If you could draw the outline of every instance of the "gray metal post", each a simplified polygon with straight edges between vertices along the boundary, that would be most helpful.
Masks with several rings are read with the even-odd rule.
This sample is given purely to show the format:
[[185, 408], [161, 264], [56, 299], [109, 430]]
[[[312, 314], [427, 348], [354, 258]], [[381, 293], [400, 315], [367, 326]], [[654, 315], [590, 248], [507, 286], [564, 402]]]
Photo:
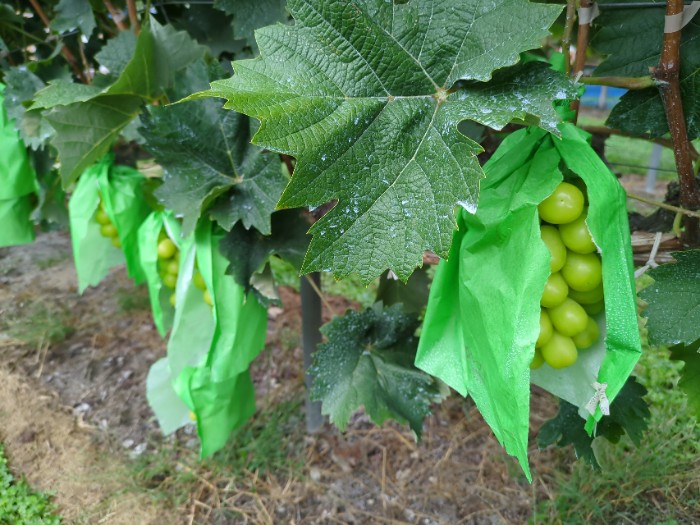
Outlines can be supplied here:
[[646, 174], [646, 184], [645, 188], [647, 193], [654, 193], [657, 176], [657, 171], [660, 165], [663, 148], [660, 144], [654, 143], [653, 146], [649, 162], [649, 167]]
[[597, 105], [598, 109], [602, 110], [607, 108], [607, 95], [608, 87], [606, 86], [600, 86], [600, 91]]
[[[305, 374], [306, 398], [305, 402], [306, 412], [306, 428], [308, 433], [312, 433], [318, 430], [323, 423], [323, 417], [321, 413], [321, 403], [310, 400], [310, 393], [312, 382], [312, 376], [307, 372], [312, 363], [312, 355], [321, 341], [322, 311], [321, 298], [308, 280], [306, 276], [302, 276], [300, 284], [301, 298], [302, 320], [303, 362]], [[320, 273], [316, 272], [307, 275], [320, 290], [321, 284]]]

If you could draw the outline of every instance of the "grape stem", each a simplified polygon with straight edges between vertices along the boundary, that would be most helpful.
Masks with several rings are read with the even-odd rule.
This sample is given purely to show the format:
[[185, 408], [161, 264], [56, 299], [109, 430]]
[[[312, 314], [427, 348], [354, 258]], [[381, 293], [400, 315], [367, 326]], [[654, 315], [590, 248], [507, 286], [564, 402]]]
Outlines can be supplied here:
[[627, 193], [628, 198], [649, 204], [654, 206], [685, 215], [689, 217], [700, 218], [700, 212], [690, 210], [647, 198], [640, 195], [631, 193]]
[[631, 90], [638, 90], [660, 86], [663, 82], [650, 76], [634, 77], [610, 76], [608, 77], [582, 77], [579, 81], [584, 84], [591, 85], [598, 85], [623, 88]]

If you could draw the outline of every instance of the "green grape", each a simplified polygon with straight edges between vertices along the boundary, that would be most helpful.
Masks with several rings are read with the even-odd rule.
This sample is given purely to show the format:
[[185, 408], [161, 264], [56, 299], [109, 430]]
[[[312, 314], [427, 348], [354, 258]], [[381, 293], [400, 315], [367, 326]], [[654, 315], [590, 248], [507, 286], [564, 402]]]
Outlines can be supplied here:
[[567, 284], [559, 271], [550, 275], [546, 283], [540, 303], [542, 307], [550, 308], [554, 307], [562, 303], [567, 297], [569, 289]]
[[604, 295], [603, 288], [602, 284], [592, 290], [583, 292], [574, 290], [569, 290], [569, 297], [571, 298], [583, 306], [587, 305], [591, 305], [603, 300]]
[[111, 224], [111, 221], [109, 217], [105, 211], [101, 208], [99, 208], [96, 213], [95, 215], [95, 219], [98, 224], [102, 225], [106, 225]]
[[206, 284], [201, 273], [197, 270], [196, 269], [193, 275], [193, 283], [198, 289], [202, 290], [206, 290]]
[[600, 330], [595, 320], [589, 317], [586, 328], [581, 332], [571, 338], [578, 349], [584, 349], [589, 347], [595, 343], [600, 337]]
[[210, 306], [213, 306], [213, 301], [211, 296], [208, 290], [205, 290], [203, 293], [203, 298], [204, 302]]
[[175, 307], [176, 305], [176, 293], [174, 292], [170, 295], [169, 300], [171, 306]]
[[565, 224], [559, 226], [560, 235], [563, 242], [569, 250], [581, 254], [586, 254], [595, 252], [597, 248], [593, 240], [585, 221], [587, 217], [587, 213], [585, 210], [577, 219], [572, 222]]
[[576, 362], [578, 355], [576, 347], [571, 338], [563, 335], [555, 331], [548, 343], [543, 346], [540, 351], [545, 362], [551, 367], [557, 369], [564, 368], [570, 366]]
[[173, 275], [177, 276], [179, 271], [179, 265], [177, 261], [173, 260], [169, 260], [166, 266], [165, 267], [165, 272]]
[[157, 250], [158, 257], [162, 259], [168, 259], [174, 256], [177, 251], [177, 247], [170, 238], [165, 238], [158, 243]]
[[117, 237], [118, 233], [116, 228], [113, 224], [109, 223], [111, 224], [102, 225], [100, 228], [100, 232], [102, 236], [110, 238]]
[[169, 273], [165, 273], [162, 277], [162, 281], [165, 286], [171, 289], [175, 289], [177, 282], [177, 276], [174, 275]]
[[540, 323], [540, 331], [535, 346], [537, 348], [539, 348], [549, 341], [552, 335], [553, 331], [553, 327], [550, 319], [545, 310], [541, 310]]
[[536, 369], [541, 367], [544, 363], [544, 359], [539, 349], [536, 349], [534, 355], [533, 360], [532, 360], [530, 365], [530, 369]]
[[602, 300], [592, 304], [582, 304], [582, 306], [586, 312], [590, 315], [596, 315], [604, 310], [604, 301]]
[[550, 262], [550, 268], [552, 273], [559, 272], [566, 262], [567, 250], [561, 238], [559, 231], [556, 227], [548, 225], [543, 225], [541, 228], [541, 238], [546, 245], [550, 252], [551, 257]]
[[556, 331], [565, 336], [573, 336], [583, 331], [587, 325], [588, 316], [582, 306], [568, 297], [559, 305], [548, 310], [549, 317]]
[[545, 221], [551, 224], [564, 224], [575, 220], [583, 212], [584, 200], [583, 193], [575, 186], [566, 182], [562, 182], [557, 187], [552, 194], [540, 203], [538, 207], [540, 217]]
[[117, 248], [121, 248], [122, 245], [120, 240], [118, 236], [116, 236], [111, 238], [111, 242], [113, 246]]
[[600, 257], [596, 254], [580, 254], [569, 251], [564, 265], [561, 272], [569, 287], [577, 291], [584, 292], [592, 291], [600, 285], [602, 281], [602, 269]]

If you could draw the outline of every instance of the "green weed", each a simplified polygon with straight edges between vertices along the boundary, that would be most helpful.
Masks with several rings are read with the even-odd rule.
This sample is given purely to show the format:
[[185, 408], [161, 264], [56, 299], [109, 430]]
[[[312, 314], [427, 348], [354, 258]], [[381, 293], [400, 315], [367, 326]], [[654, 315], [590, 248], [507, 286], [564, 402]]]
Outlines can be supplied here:
[[150, 299], [148, 289], [145, 285], [134, 286], [136, 287], [122, 288], [117, 290], [116, 295], [117, 301], [121, 310], [123, 311], [146, 310], [150, 309]]
[[652, 413], [649, 428], [638, 449], [625, 437], [616, 446], [604, 440], [596, 440], [594, 447], [603, 472], [597, 472], [579, 460], [569, 470], [563, 463], [554, 474], [552, 498], [541, 502], [535, 508], [534, 523], [644, 523], [700, 523], [700, 425], [687, 410], [685, 396], [677, 387], [679, 364], [668, 360], [668, 352], [664, 349], [652, 349], [646, 348], [634, 373], [650, 392], [647, 397]]
[[5, 525], [60, 525], [63, 521], [56, 513], [56, 506], [51, 499], [51, 494], [33, 490], [23, 478], [17, 478], [10, 472], [4, 450], [4, 446], [0, 445], [0, 524]]
[[36, 264], [39, 269], [44, 270], [51, 268], [60, 264], [68, 260], [70, 256], [66, 253], [60, 254], [43, 259], [37, 261]]
[[49, 343], [58, 343], [69, 337], [74, 331], [71, 318], [68, 310], [62, 306], [42, 301], [34, 301], [17, 310], [7, 322], [7, 330], [10, 336], [30, 346], [37, 347]]

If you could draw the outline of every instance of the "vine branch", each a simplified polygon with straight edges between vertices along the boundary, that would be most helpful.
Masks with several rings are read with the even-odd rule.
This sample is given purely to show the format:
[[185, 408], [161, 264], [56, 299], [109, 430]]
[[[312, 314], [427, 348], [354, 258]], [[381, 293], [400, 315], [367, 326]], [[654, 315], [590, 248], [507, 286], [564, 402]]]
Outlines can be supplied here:
[[[688, 138], [680, 90], [680, 55], [681, 27], [674, 31], [667, 29], [664, 33], [662, 51], [659, 64], [653, 74], [654, 78], [662, 82], [658, 85], [667, 118], [677, 167], [680, 190], [680, 199], [683, 207], [694, 210], [700, 208], [700, 191], [696, 182], [690, 152], [690, 144]], [[685, 230], [683, 241], [689, 245], [700, 245], [700, 223], [697, 217], [693, 216], [685, 221]], [[681, 14], [684, 9], [683, 0], [666, 0], [666, 17]]]
[[[85, 83], [89, 83], [84, 73], [78, 65], [78, 63], [75, 57], [69, 49], [62, 43], [61, 53], [64, 57], [71, 67], [75, 75]], [[50, 31], [50, 21], [41, 6], [37, 0], [30, 0], [31, 5], [48, 30]]]
[[690, 217], [696, 218], [700, 218], [700, 212], [690, 210], [672, 205], [662, 202], [647, 198], [643, 196], [636, 194], [631, 193], [627, 193], [628, 198], [661, 208]]
[[571, 58], [570, 54], [571, 50], [571, 37], [576, 19], [576, 0], [567, 0], [567, 5], [565, 27], [562, 39], [562, 52], [564, 56], [565, 74], [570, 77], [571, 71]]
[[115, 24], [120, 31], [126, 30], [127, 28], [123, 22], [121, 13], [118, 12], [110, 0], [104, 0], [104, 4], [111, 16]]
[[[641, 135], [626, 132], [618, 129], [605, 127], [606, 126], [581, 125], [580, 128], [592, 134], [604, 136], [616, 135], [644, 140], [655, 143], [673, 150], [673, 143], [671, 139], [654, 137], [647, 134]], [[700, 156], [696, 149], [690, 143], [690, 155], [693, 160], [697, 160]]]
[[140, 25], [135, 0], [127, 0], [127, 4], [129, 16], [130, 24], [136, 35], [140, 34]]
[[[585, 63], [588, 44], [588, 38], [590, 26], [590, 23], [580, 24], [579, 22], [577, 38], [576, 53], [574, 67], [574, 76], [580, 78], [583, 74]], [[575, 113], [573, 121], [575, 125], [577, 123], [580, 104], [580, 100], [576, 99], [571, 106]], [[593, 0], [580, 0], [580, 8], [589, 8], [593, 5]]]

